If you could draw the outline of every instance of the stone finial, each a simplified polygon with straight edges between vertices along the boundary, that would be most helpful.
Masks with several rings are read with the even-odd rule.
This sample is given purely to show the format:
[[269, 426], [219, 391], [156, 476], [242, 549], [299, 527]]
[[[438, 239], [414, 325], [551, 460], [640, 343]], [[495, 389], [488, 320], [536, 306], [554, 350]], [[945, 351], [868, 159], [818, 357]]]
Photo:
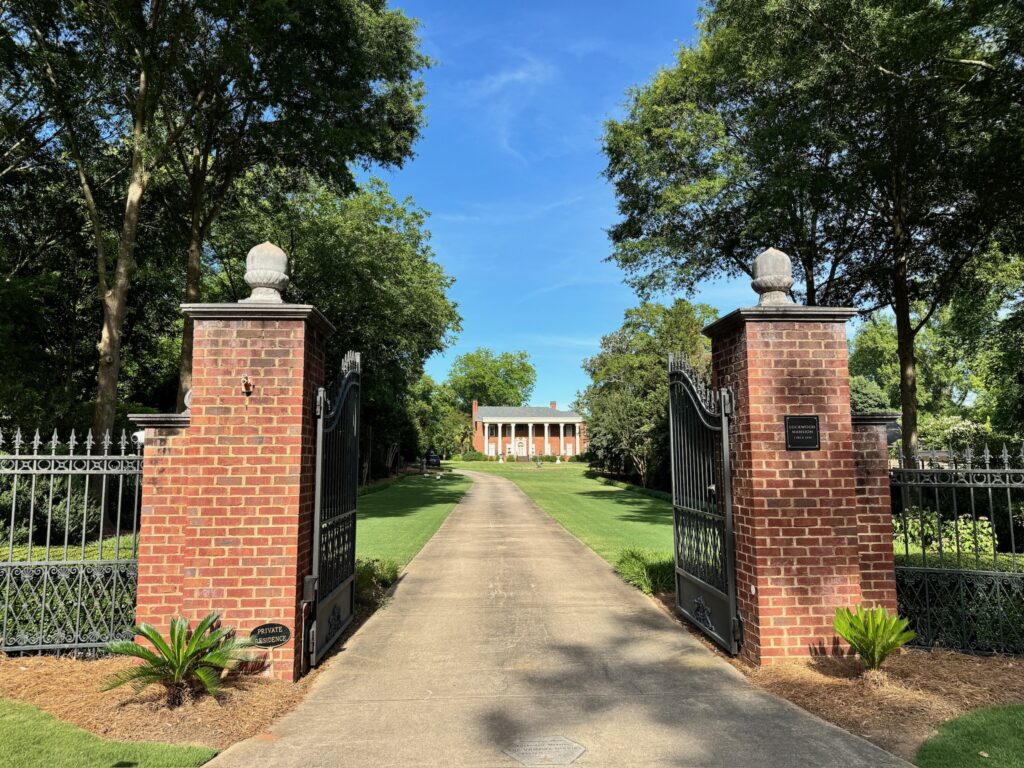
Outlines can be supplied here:
[[250, 297], [240, 301], [256, 303], [283, 303], [281, 292], [288, 285], [289, 279], [287, 272], [287, 254], [282, 249], [267, 241], [252, 248], [247, 254], [245, 280], [252, 290]]
[[780, 250], [773, 248], [768, 248], [756, 257], [754, 264], [752, 287], [760, 296], [759, 305], [768, 305], [791, 304], [789, 292], [793, 284], [792, 265], [790, 257]]

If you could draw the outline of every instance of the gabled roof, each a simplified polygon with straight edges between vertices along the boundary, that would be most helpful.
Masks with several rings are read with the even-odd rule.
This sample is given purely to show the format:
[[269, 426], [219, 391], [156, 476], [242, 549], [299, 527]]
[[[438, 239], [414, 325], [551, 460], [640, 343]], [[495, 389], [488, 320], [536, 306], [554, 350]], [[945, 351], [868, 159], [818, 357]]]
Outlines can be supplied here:
[[550, 420], [582, 421], [583, 417], [575, 412], [555, 409], [549, 407], [537, 406], [515, 407], [491, 406], [478, 406], [477, 419], [543, 420]]

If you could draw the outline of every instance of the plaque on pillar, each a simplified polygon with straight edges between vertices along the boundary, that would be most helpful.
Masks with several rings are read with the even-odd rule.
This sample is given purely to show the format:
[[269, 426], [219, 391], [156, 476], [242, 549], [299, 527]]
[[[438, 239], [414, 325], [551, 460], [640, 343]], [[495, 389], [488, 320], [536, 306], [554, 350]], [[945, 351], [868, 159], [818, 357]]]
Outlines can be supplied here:
[[820, 440], [819, 419], [818, 415], [801, 415], [799, 416], [784, 416], [786, 450], [811, 450], [816, 451], [821, 449]]

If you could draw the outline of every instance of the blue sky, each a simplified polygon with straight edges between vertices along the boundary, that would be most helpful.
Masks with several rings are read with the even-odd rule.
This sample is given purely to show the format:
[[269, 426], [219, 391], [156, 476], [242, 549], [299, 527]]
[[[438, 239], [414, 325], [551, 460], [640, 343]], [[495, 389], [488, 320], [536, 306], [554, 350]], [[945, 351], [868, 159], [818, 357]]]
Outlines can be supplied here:
[[[671, 65], [679, 45], [694, 40], [697, 3], [655, 0], [639, 3], [603, 0], [496, 3], [443, 0], [399, 0], [395, 4], [420, 21], [423, 50], [437, 63], [426, 75], [428, 123], [413, 160], [400, 170], [382, 174], [396, 195], [408, 195], [432, 214], [429, 224], [438, 260], [456, 280], [452, 293], [463, 317], [463, 330], [451, 349], [427, 362], [427, 373], [443, 380], [455, 356], [484, 345], [498, 351], [526, 349], [538, 372], [532, 403], [568, 405], [587, 382], [580, 361], [598, 350], [599, 337], [619, 327], [624, 310], [638, 301], [615, 264], [604, 261], [611, 249], [605, 231], [617, 220], [612, 187], [600, 176], [604, 163], [599, 144], [604, 120], [621, 115], [628, 87], [648, 81], [659, 67]], [[697, 298], [727, 311], [754, 297], [746, 284], [711, 285]]]

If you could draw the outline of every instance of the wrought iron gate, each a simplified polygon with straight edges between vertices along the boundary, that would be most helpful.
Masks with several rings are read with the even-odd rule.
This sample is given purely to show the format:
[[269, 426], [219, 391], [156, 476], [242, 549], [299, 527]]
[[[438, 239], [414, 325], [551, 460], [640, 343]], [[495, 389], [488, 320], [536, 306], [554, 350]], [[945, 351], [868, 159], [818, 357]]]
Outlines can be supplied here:
[[356, 540], [356, 509], [359, 459], [360, 355], [350, 351], [344, 358], [340, 375], [331, 392], [321, 387], [317, 401], [316, 478], [312, 557], [312, 573], [306, 582], [306, 598], [312, 602], [312, 621], [309, 631], [310, 664], [316, 666], [351, 622], [354, 611], [355, 548]]
[[715, 391], [703, 383], [681, 355], [669, 355], [671, 459], [677, 605], [685, 616], [728, 652], [734, 654], [738, 651], [741, 629], [736, 605], [732, 519], [732, 509], [728, 427], [732, 409], [732, 395], [726, 387]]

